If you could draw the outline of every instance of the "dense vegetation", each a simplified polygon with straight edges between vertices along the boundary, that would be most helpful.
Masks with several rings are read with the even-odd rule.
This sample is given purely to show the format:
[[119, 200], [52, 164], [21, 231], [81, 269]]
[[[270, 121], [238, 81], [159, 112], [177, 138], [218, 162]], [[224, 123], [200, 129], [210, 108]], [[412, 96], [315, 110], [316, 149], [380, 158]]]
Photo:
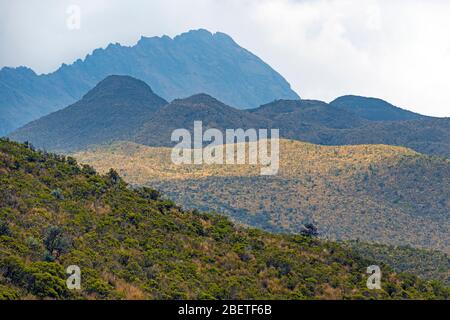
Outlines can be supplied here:
[[[409, 274], [396, 274], [383, 264], [382, 290], [367, 290], [365, 269], [373, 262], [335, 243], [323, 241], [307, 236], [272, 235], [259, 230], [238, 228], [223, 216], [182, 210], [150, 188], [130, 188], [113, 169], [101, 177], [89, 166], [79, 166], [73, 158], [35, 151], [29, 146], [0, 140], [0, 299], [38, 298], [75, 299], [82, 298], [97, 298], [104, 299], [131, 298], [180, 299], [189, 298], [212, 299], [245, 298], [296, 299], [319, 298], [382, 298], [405, 299], [410, 298], [447, 299], [450, 291], [437, 281], [425, 281]], [[76, 264], [82, 269], [82, 291], [69, 291], [65, 285], [65, 267]]]
[[74, 155], [82, 162], [90, 164], [103, 173], [112, 167], [118, 170], [125, 180], [131, 183], [156, 187], [172, 199], [186, 208], [221, 212], [244, 224], [265, 229], [272, 232], [300, 232], [305, 221], [313, 221], [318, 227], [320, 236], [331, 240], [354, 239], [396, 245], [404, 245], [448, 251], [450, 247], [449, 229], [450, 197], [450, 161], [442, 158], [425, 156], [404, 148], [387, 146], [372, 145], [329, 147], [280, 139], [280, 170], [276, 176], [260, 176], [258, 166], [242, 165], [175, 165], [170, 161], [171, 148], [151, 148], [130, 143], [121, 143], [94, 149]]
[[448, 286], [450, 285], [450, 262], [448, 254], [439, 251], [425, 250], [415, 248], [408, 246], [392, 246], [377, 244], [371, 244], [358, 241], [343, 242], [343, 246], [353, 250], [363, 257], [371, 260], [381, 262], [393, 267], [396, 272], [403, 272], [413, 274], [425, 279], [436, 279], [442, 281]]

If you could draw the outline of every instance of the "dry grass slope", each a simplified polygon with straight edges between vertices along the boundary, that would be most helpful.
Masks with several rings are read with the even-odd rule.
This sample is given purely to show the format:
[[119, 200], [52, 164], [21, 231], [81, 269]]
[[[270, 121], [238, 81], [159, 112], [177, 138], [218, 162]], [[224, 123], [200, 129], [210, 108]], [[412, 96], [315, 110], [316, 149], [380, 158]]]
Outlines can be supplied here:
[[382, 145], [333, 146], [322, 146], [290, 140], [280, 140], [280, 170], [278, 175], [270, 177], [260, 176], [258, 166], [244, 165], [174, 165], [170, 159], [171, 149], [149, 147], [126, 142], [101, 147], [74, 155], [80, 162], [91, 164], [103, 173], [113, 167], [130, 183], [152, 185], [186, 207], [223, 212], [239, 222], [272, 231], [289, 232], [298, 232], [304, 221], [315, 221], [323, 237], [334, 240], [357, 239], [395, 245], [412, 245], [418, 247], [438, 249], [449, 253], [448, 219], [450, 193], [449, 160], [421, 155], [407, 148]]

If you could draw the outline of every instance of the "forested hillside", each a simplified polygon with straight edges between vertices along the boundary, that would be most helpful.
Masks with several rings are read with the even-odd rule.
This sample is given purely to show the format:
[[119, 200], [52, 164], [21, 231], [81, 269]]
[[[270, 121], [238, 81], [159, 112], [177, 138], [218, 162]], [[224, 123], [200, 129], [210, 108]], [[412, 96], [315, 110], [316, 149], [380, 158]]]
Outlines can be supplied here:
[[[142, 299], [146, 298], [171, 299], [199, 298], [205, 299], [259, 298], [280, 299], [345, 298], [448, 299], [448, 288], [435, 281], [429, 282], [410, 275], [393, 273], [388, 266], [382, 265], [383, 275], [382, 290], [367, 290], [365, 269], [376, 261], [367, 260], [335, 243], [304, 236], [273, 235], [262, 231], [237, 227], [220, 215], [183, 210], [169, 201], [160, 198], [157, 192], [149, 188], [130, 188], [114, 170], [99, 176], [90, 166], [79, 166], [73, 158], [35, 151], [29, 146], [0, 140], [0, 299], [38, 298], [81, 299], [90, 298], [111, 299], [115, 298]], [[82, 272], [82, 291], [69, 291], [65, 285], [65, 268], [69, 265], [78, 265]]]
[[439, 251], [418, 249], [410, 246], [394, 246], [366, 243], [359, 241], [351, 241], [343, 243], [344, 247], [347, 246], [362, 256], [370, 260], [379, 261], [384, 263], [393, 267], [396, 272], [404, 272], [414, 274], [425, 279], [437, 279], [443, 282], [448, 286], [450, 285], [450, 262], [448, 254]]

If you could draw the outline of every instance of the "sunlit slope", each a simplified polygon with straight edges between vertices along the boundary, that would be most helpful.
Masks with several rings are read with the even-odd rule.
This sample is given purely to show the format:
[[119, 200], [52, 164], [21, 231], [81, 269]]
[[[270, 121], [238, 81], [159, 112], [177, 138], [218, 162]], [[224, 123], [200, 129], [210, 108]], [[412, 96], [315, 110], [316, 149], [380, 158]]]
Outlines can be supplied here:
[[441, 158], [424, 156], [406, 148], [381, 145], [365, 145], [332, 147], [287, 140], [280, 140], [280, 169], [277, 176], [261, 176], [259, 166], [243, 165], [176, 165], [170, 160], [171, 149], [147, 147], [126, 142], [98, 148], [75, 155], [82, 162], [94, 165], [100, 172], [115, 168], [131, 183], [148, 184], [163, 191], [169, 196], [187, 207], [223, 212], [240, 222], [273, 231], [298, 232], [305, 221], [315, 221], [322, 236], [331, 239], [359, 239], [389, 244], [406, 244], [449, 251], [449, 205], [450, 194], [449, 161]]
[[[381, 261], [363, 258], [352, 249], [339, 244], [304, 236], [292, 236], [271, 234], [255, 229], [247, 229], [236, 226], [223, 216], [183, 210], [170, 201], [162, 199], [151, 188], [131, 188], [114, 170], [100, 176], [89, 166], [79, 166], [73, 158], [36, 151], [29, 147], [0, 139], [0, 299], [256, 299], [390, 299], [448, 299], [448, 289], [438, 282], [423, 281], [412, 275], [396, 273]], [[379, 264], [384, 275], [380, 290], [368, 290], [366, 283], [367, 279], [366, 268], [373, 264]], [[78, 265], [81, 271], [81, 290], [69, 290], [66, 286], [66, 268], [70, 265]]]
[[[213, 176], [255, 176], [260, 175], [260, 165], [249, 165], [247, 160], [244, 165], [175, 165], [171, 159], [172, 148], [150, 147], [130, 142], [118, 142], [110, 145], [94, 147], [87, 151], [76, 153], [76, 157], [86, 163], [93, 163], [101, 171], [106, 171], [115, 166], [128, 177], [129, 181], [137, 183], [144, 183], [154, 179], [184, 179], [201, 178]], [[370, 164], [390, 159], [399, 159], [406, 156], [413, 156], [419, 154], [407, 148], [378, 145], [366, 145], [333, 147], [316, 145], [297, 141], [280, 139], [280, 169], [277, 176], [290, 177], [299, 177], [308, 174], [318, 174], [325, 175], [331, 171], [335, 175], [336, 170], [341, 170], [348, 174], [354, 174], [351, 170], [368, 168]], [[248, 161], [248, 142], [246, 149]], [[268, 142], [269, 149], [270, 151], [270, 142]]]

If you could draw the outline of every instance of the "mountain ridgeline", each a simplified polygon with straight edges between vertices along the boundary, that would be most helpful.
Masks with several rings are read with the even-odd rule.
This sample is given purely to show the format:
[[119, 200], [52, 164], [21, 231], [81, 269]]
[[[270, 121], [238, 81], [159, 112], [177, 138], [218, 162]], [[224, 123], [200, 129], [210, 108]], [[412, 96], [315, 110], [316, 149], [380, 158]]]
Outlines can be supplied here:
[[[320, 101], [308, 100], [298, 100], [294, 101], [278, 100], [251, 111], [250, 112], [270, 118], [274, 127], [280, 128], [280, 137], [304, 141], [324, 145], [348, 145], [371, 144], [382, 144], [407, 147], [425, 154], [450, 157], [450, 118], [439, 118], [422, 116], [393, 106], [382, 100], [371, 98], [347, 96], [338, 99], [329, 104]], [[353, 107], [354, 102], [358, 100], [358, 107]], [[373, 115], [377, 109], [377, 120]], [[347, 100], [349, 105], [345, 106]]]
[[20, 130], [20, 135], [33, 137], [28, 140], [43, 149], [52, 150], [69, 150], [73, 148], [84, 148], [92, 145], [105, 143], [119, 139], [125, 140], [132, 139], [136, 130], [146, 123], [155, 111], [167, 104], [165, 100], [154, 94], [150, 87], [142, 81], [126, 76], [109, 76], [98, 84], [95, 88], [89, 91], [81, 100], [66, 108], [55, 112], [40, 119], [29, 123]]
[[123, 46], [119, 44], [110, 44], [104, 49], [96, 49], [83, 60], [79, 59], [70, 65], [63, 64], [57, 71], [48, 74], [38, 75], [27, 67], [11, 68], [3, 68], [0, 73], [0, 137], [31, 121], [74, 103], [78, 100], [103, 79], [112, 74], [129, 75], [143, 80], [165, 99], [170, 100], [203, 92], [214, 96], [228, 104], [241, 108], [253, 108], [270, 101], [281, 98], [290, 99], [297, 99], [298, 95], [291, 89], [289, 83], [278, 73], [259, 58], [233, 41], [228, 35], [218, 32], [214, 34], [202, 29], [191, 31], [172, 38], [167, 36], [147, 38], [143, 37], [133, 46]]
[[374, 121], [391, 121], [414, 120], [424, 119], [428, 117], [406, 110], [397, 107], [387, 102], [377, 98], [370, 98], [351, 95], [348, 95], [337, 98], [329, 104], [352, 112], [363, 118]]
[[420, 153], [450, 157], [450, 118], [436, 118], [419, 115], [393, 106], [379, 99], [349, 96], [339, 98], [330, 104], [314, 100], [277, 100], [254, 109], [240, 110], [226, 104], [207, 94], [197, 94], [187, 98], [176, 99], [169, 103], [155, 94], [151, 88], [139, 80], [126, 76], [108, 76], [80, 100], [71, 106], [32, 122], [13, 132], [9, 137], [18, 141], [29, 141], [37, 147], [51, 151], [70, 152], [84, 149], [89, 146], [123, 140], [134, 142], [150, 146], [170, 146], [174, 144], [171, 140], [172, 131], [179, 128], [192, 129], [194, 121], [202, 121], [205, 128], [217, 128], [223, 131], [228, 128], [273, 128], [280, 129], [280, 137], [325, 145], [385, 144], [408, 147]]

